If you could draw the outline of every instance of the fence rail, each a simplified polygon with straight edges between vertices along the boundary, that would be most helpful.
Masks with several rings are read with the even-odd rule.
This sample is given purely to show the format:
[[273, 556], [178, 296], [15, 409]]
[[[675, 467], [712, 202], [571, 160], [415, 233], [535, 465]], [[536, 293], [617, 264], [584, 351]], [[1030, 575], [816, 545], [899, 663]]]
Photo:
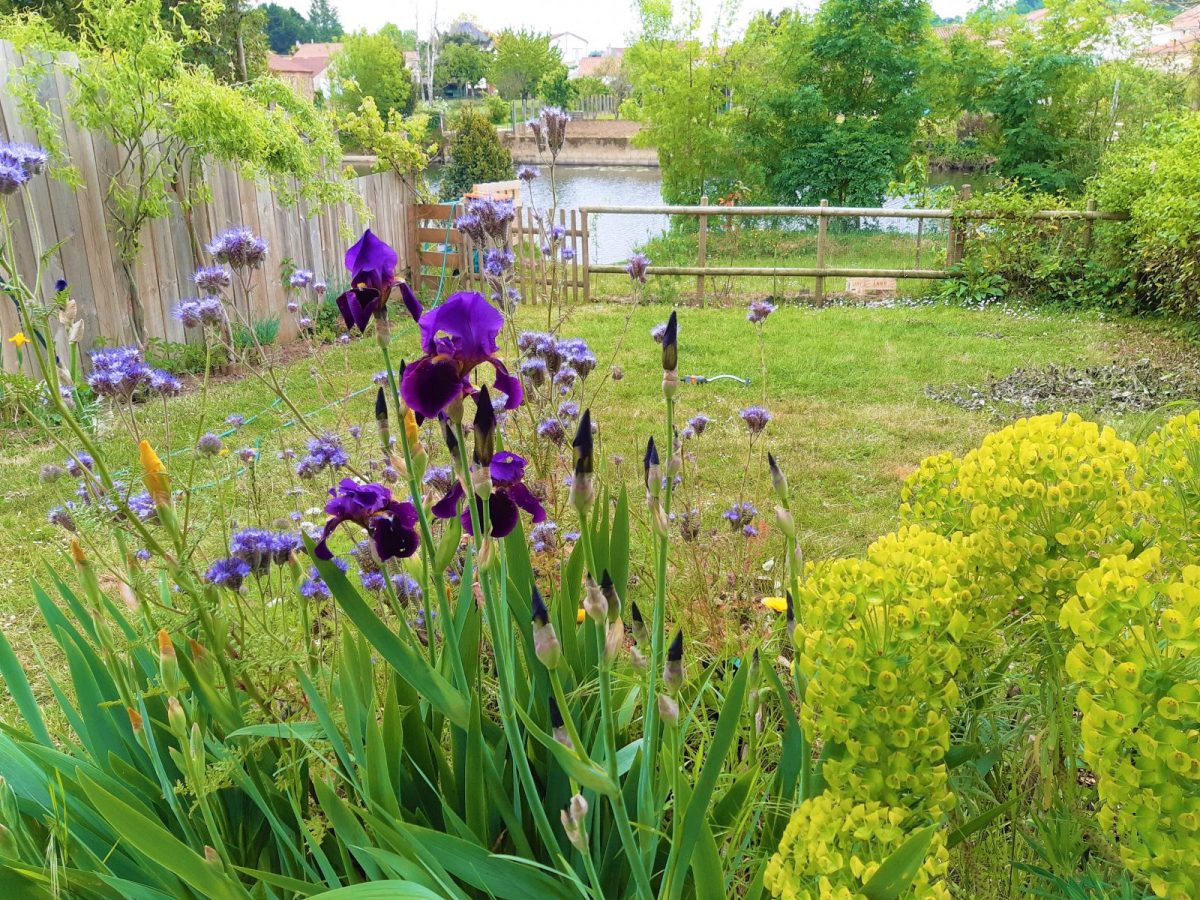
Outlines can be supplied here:
[[[810, 277], [815, 279], [814, 301], [819, 305], [825, 301], [825, 279], [830, 277], [933, 280], [951, 278], [954, 267], [964, 259], [968, 231], [961, 223], [1010, 220], [1051, 221], [1078, 221], [1083, 223], [1085, 248], [1091, 246], [1093, 224], [1097, 221], [1123, 221], [1129, 218], [1128, 212], [1097, 210], [1093, 201], [1089, 201], [1086, 209], [1065, 209], [1018, 212], [975, 210], [968, 208], [972, 193], [970, 184], [961, 188], [959, 209], [897, 209], [881, 207], [833, 207], [823, 200], [820, 206], [710, 206], [706, 195], [698, 205], [589, 205], [580, 209], [585, 235], [584, 283], [586, 298], [591, 294], [590, 279], [593, 274], [621, 274], [626, 269], [619, 265], [591, 265], [586, 260], [587, 234], [591, 215], [674, 215], [698, 218], [697, 265], [665, 266], [648, 266], [647, 274], [665, 276], [696, 276], [696, 298], [702, 303], [705, 296], [705, 280], [709, 277]], [[708, 219], [715, 217], [817, 219], [816, 266], [711, 266], [707, 264]], [[869, 268], [826, 265], [829, 237], [828, 222], [838, 218], [873, 219], [914, 219], [918, 221], [916, 236], [916, 265], [911, 268]], [[946, 238], [946, 264], [944, 268], [920, 267], [920, 255], [926, 221], [944, 221], [948, 223]]]

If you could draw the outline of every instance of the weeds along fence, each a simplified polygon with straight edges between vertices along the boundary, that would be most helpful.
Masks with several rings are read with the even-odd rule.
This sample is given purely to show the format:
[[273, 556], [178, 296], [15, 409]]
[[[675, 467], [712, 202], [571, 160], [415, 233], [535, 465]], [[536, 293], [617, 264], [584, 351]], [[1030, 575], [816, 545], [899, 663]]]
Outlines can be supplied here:
[[[350, 181], [362, 202], [318, 207], [304, 201], [286, 205], [269, 186], [252, 181], [229, 167], [202, 163], [201, 179], [210, 198], [186, 209], [172, 197], [169, 216], [150, 221], [143, 230], [139, 252], [131, 267], [135, 283], [132, 287], [114, 243], [115, 224], [106, 207], [106, 191], [120, 164], [117, 149], [98, 135], [79, 128], [69, 117], [71, 82], [64, 69], [78, 63], [65, 54], [37, 86], [37, 99], [61, 124], [69, 164], [79, 173], [78, 189], [54, 177], [34, 179], [28, 204], [13, 204], [16, 259], [22, 272], [31, 273], [36, 269], [35, 238], [43, 248], [56, 248], [47, 261], [43, 287], [50, 292], [56, 277], [68, 279], [85, 324], [83, 346], [91, 347], [98, 337], [114, 343], [155, 338], [180, 342], [195, 340], [171, 314], [177, 300], [196, 294], [191, 275], [205, 260], [202, 248], [218, 231], [241, 224], [266, 238], [270, 249], [249, 308], [240, 311], [251, 321], [280, 317], [280, 341], [295, 338], [295, 324], [285, 312], [286, 299], [280, 271], [285, 258], [327, 280], [333, 289], [344, 277], [342, 259], [346, 245], [368, 224], [398, 250], [402, 268], [409, 262], [405, 209], [413, 202], [407, 187], [392, 173], [375, 174]], [[9, 82], [26, 60], [9, 43], [0, 41], [0, 139], [39, 143], [35, 131], [25, 124]], [[19, 330], [15, 306], [0, 298], [0, 355], [5, 373], [18, 371], [17, 347], [7, 339]]]
[[[624, 264], [589, 264], [586, 250], [591, 232], [596, 228], [595, 217], [603, 215], [666, 215], [696, 219], [695, 264], [686, 265], [653, 265], [647, 269], [649, 276], [691, 276], [695, 278], [695, 298], [703, 303], [715, 279], [758, 278], [813, 280], [812, 301], [818, 305], [827, 301], [830, 279], [937, 280], [951, 278], [964, 258], [971, 232], [992, 222], [1016, 218], [1032, 220], [1076, 220], [1083, 230], [1082, 245], [1090, 247], [1093, 222], [1128, 220], [1128, 212], [1097, 210], [1092, 200], [1085, 209], [1061, 209], [1014, 213], [970, 209], [971, 187], [964, 184], [957, 208], [934, 209], [833, 207], [826, 201], [815, 207], [759, 206], [711, 206], [705, 196], [697, 206], [589, 206], [579, 209], [583, 234], [583, 275], [585, 296], [594, 296], [597, 276], [625, 274]], [[754, 225], [766, 221], [814, 225], [815, 241], [810, 242], [812, 265], [711, 265], [709, 245], [714, 219], [737, 228], [739, 222], [749, 225], [749, 240], [755, 237]], [[845, 241], [846, 230], [831, 229], [831, 223], [880, 219], [916, 221], [915, 231], [905, 240], [905, 249], [887, 248], [887, 252], [870, 255], [862, 244]], [[882, 255], [889, 264], [871, 266], [843, 264], [843, 258]]]

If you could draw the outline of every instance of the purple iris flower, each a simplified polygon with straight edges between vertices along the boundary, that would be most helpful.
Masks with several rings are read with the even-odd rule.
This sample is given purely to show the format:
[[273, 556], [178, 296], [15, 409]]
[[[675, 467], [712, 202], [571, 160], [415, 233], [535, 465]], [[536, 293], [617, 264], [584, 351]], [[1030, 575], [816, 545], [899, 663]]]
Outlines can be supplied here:
[[[488, 506], [492, 537], [504, 538], [516, 528], [520, 509], [530, 514], [534, 523], [539, 524], [546, 520], [546, 512], [540, 501], [522, 481], [527, 463], [525, 459], [511, 452], [504, 451], [495, 454], [489, 465], [489, 472], [493, 485], [493, 491], [489, 499]], [[442, 519], [448, 519], [458, 514], [466, 532], [473, 535], [470, 510], [465, 508], [459, 514], [458, 505], [465, 495], [461, 482], [456, 482], [446, 496], [432, 507], [435, 516]], [[478, 512], [482, 512], [482, 499], [476, 496]]]
[[507, 395], [506, 409], [516, 409], [524, 401], [520, 379], [510, 374], [502, 361], [495, 355], [498, 351], [497, 337], [503, 326], [503, 317], [480, 293], [460, 292], [452, 295], [441, 305], [423, 314], [418, 321], [424, 355], [405, 368], [401, 388], [403, 399], [417, 413], [428, 418], [435, 418], [454, 401], [474, 393], [468, 376], [481, 363], [490, 363], [495, 371], [495, 391]]
[[[372, 316], [382, 317], [386, 315], [386, 304], [395, 283], [395, 271], [398, 261], [397, 252], [367, 229], [359, 240], [346, 251], [344, 263], [351, 276], [351, 288], [336, 300], [348, 328], [365, 329]], [[421, 306], [406, 283], [401, 282], [401, 290], [407, 310], [417, 319], [421, 313]]]
[[328, 560], [332, 558], [326, 542], [334, 530], [344, 522], [353, 522], [367, 530], [373, 541], [374, 552], [380, 561], [411, 556], [418, 550], [419, 536], [414, 527], [417, 522], [417, 512], [412, 503], [396, 501], [387, 487], [377, 483], [361, 484], [348, 478], [342, 480], [338, 486], [330, 489], [331, 500], [326, 504], [325, 511], [331, 518], [326, 522], [320, 541], [316, 546], [316, 554], [319, 559]]

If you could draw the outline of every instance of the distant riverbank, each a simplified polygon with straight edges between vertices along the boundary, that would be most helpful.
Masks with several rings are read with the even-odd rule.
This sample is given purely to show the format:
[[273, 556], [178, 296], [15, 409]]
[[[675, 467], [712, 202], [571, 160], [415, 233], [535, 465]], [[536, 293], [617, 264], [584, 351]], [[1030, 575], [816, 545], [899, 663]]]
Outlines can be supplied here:
[[[633, 139], [640, 129], [640, 123], [621, 120], [574, 120], [569, 126], [564, 147], [558, 158], [558, 164], [566, 166], [630, 166], [659, 168], [657, 149], [634, 146]], [[515, 164], [537, 164], [543, 160], [529, 128], [519, 123], [515, 133], [510, 129], [500, 131], [501, 141], [512, 154]]]

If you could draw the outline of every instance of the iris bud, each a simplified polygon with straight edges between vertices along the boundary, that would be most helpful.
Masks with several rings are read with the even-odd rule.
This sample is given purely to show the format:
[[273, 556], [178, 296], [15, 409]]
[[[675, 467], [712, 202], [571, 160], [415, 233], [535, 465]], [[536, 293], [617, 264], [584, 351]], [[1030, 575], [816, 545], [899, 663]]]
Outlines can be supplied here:
[[663, 681], [667, 690], [673, 693], [677, 692], [682, 685], [683, 679], [683, 667], [682, 663], [683, 651], [683, 637], [682, 630], [680, 628], [668, 649], [666, 662], [664, 666]]
[[553, 625], [549, 622], [548, 613], [544, 600], [537, 588], [532, 586], [532, 607], [533, 639], [535, 654], [545, 667], [552, 670], [560, 664], [562, 658], [561, 647]]
[[599, 624], [603, 624], [607, 618], [608, 612], [608, 602], [599, 585], [590, 573], [586, 576], [585, 585], [585, 595], [583, 601], [583, 607], [587, 615]]
[[665, 725], [672, 728], [678, 726], [679, 712], [679, 705], [670, 695], [659, 693], [657, 700], [659, 715]]
[[568, 840], [574, 847], [582, 852], [586, 852], [588, 845], [588, 834], [585, 820], [589, 805], [581, 794], [576, 794], [561, 812], [561, 820]]

